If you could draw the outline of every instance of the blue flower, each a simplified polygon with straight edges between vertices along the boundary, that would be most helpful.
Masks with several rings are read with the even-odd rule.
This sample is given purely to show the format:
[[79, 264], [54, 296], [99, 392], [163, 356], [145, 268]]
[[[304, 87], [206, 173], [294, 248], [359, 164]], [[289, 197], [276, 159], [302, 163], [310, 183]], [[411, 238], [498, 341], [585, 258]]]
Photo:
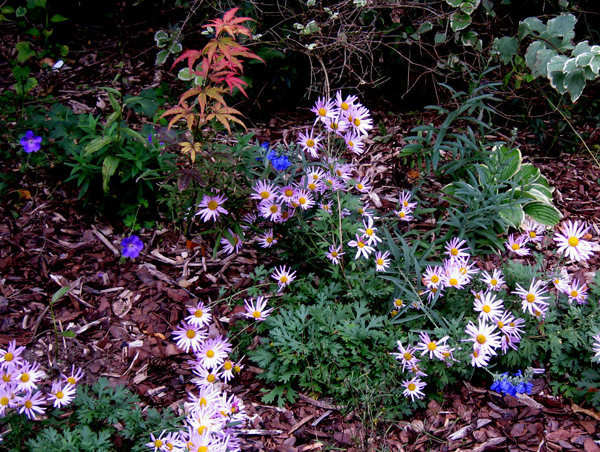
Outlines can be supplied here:
[[264, 152], [268, 152], [270, 148], [270, 146], [269, 142], [264, 142], [259, 145], [266, 151]]
[[267, 159], [270, 160], [274, 168], [279, 171], [287, 169], [291, 164], [289, 160], [288, 156], [284, 155], [278, 156], [274, 150], [271, 150], [267, 156]]
[[140, 253], [144, 246], [143, 243], [138, 236], [134, 235], [123, 239], [121, 243], [122, 249], [122, 253], [124, 257], [134, 258], [138, 257]]
[[20, 143], [23, 147], [26, 153], [36, 152], [40, 150], [41, 146], [42, 137], [33, 135], [35, 134], [31, 130], [26, 132], [25, 136], [20, 139]]

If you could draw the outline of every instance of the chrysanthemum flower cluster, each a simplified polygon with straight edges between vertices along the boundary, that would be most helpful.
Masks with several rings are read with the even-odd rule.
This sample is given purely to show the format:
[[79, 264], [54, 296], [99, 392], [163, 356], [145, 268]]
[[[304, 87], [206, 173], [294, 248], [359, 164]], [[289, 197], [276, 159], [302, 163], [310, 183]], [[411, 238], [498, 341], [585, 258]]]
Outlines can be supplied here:
[[[188, 308], [189, 314], [173, 333], [177, 346], [187, 353], [193, 352], [194, 358], [189, 363], [195, 376], [192, 381], [198, 386], [197, 392], [188, 394], [188, 402], [184, 404], [187, 414], [187, 428], [183, 431], [172, 433], [163, 432], [160, 436], [151, 436], [152, 441], [146, 445], [156, 451], [168, 452], [185, 450], [191, 452], [214, 451], [240, 451], [240, 445], [236, 435], [236, 430], [231, 425], [238, 425], [246, 420], [244, 404], [237, 396], [227, 394], [224, 389], [224, 384], [228, 383], [243, 366], [231, 360], [229, 356], [232, 348], [227, 338], [221, 336], [210, 337], [208, 330], [212, 321], [212, 315], [209, 308], [199, 301], [196, 305]], [[264, 306], [255, 306], [255, 310], [264, 308]], [[259, 316], [269, 314], [264, 310]]]
[[[366, 150], [364, 140], [374, 125], [368, 109], [361, 104], [356, 96], [352, 95], [343, 98], [341, 92], [337, 91], [335, 99], [319, 98], [311, 110], [316, 116], [315, 125], [319, 123], [326, 134], [331, 134], [343, 139], [347, 148], [359, 156]], [[323, 150], [324, 137], [314, 128], [299, 134], [299, 143], [305, 153], [309, 154], [314, 159], [319, 158], [319, 151]]]
[[[523, 334], [526, 321], [504, 306], [504, 300], [500, 298], [499, 291], [508, 288], [501, 270], [495, 269], [491, 272], [476, 270], [470, 261], [470, 253], [465, 241], [455, 237], [445, 245], [446, 258], [441, 266], [428, 266], [422, 280], [427, 289], [422, 293], [430, 302], [443, 296], [445, 290], [463, 289], [473, 282], [474, 275], [480, 273], [480, 283], [484, 284], [485, 290], [473, 292], [473, 310], [477, 317], [476, 322], [469, 321], [465, 329], [466, 338], [460, 342], [472, 342], [472, 348], [469, 352], [472, 367], [486, 367], [493, 356], [507, 353], [510, 349], [517, 350]], [[445, 336], [438, 340], [421, 331], [418, 344], [405, 346], [398, 340], [398, 353], [392, 353], [402, 364], [404, 370], [412, 373], [412, 378], [403, 382], [404, 395], [413, 399], [423, 397], [425, 384], [420, 378], [426, 376], [415, 353], [445, 362], [448, 366], [452, 365], [454, 349], [446, 343], [450, 338]], [[527, 313], [534, 319], [544, 319], [550, 304], [549, 281], [535, 278], [525, 288], [518, 283], [510, 295], [517, 296], [520, 301], [522, 313]], [[593, 254], [593, 244], [585, 240], [584, 236], [588, 229], [578, 223], [567, 222], [554, 237], [558, 250], [573, 260], [586, 260]], [[552, 281], [558, 294], [566, 293], [569, 303], [586, 304], [588, 286], [576, 279], [572, 281], [564, 268]], [[529, 387], [525, 382], [532, 377], [530, 371], [525, 377], [520, 372], [509, 378], [499, 378], [493, 386], [506, 393], [513, 394], [527, 391]], [[544, 228], [531, 220], [524, 225], [525, 233], [511, 242], [516, 243], [526, 243], [540, 238]], [[593, 337], [595, 357], [600, 357], [600, 334]], [[522, 248], [511, 247], [516, 252]]]
[[60, 380], [52, 383], [50, 392], [46, 394], [37, 385], [46, 377], [46, 373], [40, 369], [39, 363], [31, 363], [22, 356], [25, 350], [24, 346], [17, 347], [16, 341], [12, 341], [6, 349], [0, 349], [0, 416], [4, 416], [11, 410], [24, 414], [30, 419], [34, 420], [45, 414], [45, 406], [50, 404], [56, 408], [62, 407], [71, 403], [75, 397], [77, 385], [83, 376], [82, 370], [72, 367], [70, 375], [61, 375]]

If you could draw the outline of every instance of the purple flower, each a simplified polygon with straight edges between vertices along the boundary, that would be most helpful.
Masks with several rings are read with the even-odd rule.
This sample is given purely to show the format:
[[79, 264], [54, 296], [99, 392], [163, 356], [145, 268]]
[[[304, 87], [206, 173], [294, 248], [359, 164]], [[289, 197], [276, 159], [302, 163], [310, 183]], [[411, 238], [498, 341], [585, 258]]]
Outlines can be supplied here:
[[34, 135], [34, 132], [30, 130], [26, 132], [25, 136], [20, 139], [20, 142], [24, 149], [26, 153], [36, 152], [40, 150], [41, 146], [42, 137]]
[[138, 236], [134, 235], [123, 239], [121, 243], [122, 249], [122, 253], [124, 257], [134, 258], [138, 257], [140, 253], [143, 248], [143, 243]]

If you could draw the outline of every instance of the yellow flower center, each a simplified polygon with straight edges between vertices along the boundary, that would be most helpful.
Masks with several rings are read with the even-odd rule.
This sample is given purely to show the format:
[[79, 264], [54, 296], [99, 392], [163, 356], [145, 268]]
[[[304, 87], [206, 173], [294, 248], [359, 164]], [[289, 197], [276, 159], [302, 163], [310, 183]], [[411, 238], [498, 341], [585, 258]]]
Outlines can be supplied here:
[[213, 374], [209, 374], [206, 378], [208, 382], [213, 383], [216, 379], [215, 375]]
[[345, 102], [344, 101], [341, 105], [341, 109], [345, 111], [349, 109], [350, 108], [349, 104], [348, 104]]
[[330, 125], [331, 129], [336, 130], [339, 128], [338, 124], [334, 122], [333, 121]]
[[155, 447], [159, 448], [162, 447], [163, 443], [162, 440], [158, 439], [154, 442]]
[[4, 359], [6, 362], [10, 362], [14, 359], [14, 355], [12, 353], [8, 352], [4, 355]]
[[64, 395], [62, 391], [58, 391], [55, 395], [57, 399], [61, 399], [65, 396]]
[[577, 297], [578, 296], [578, 292], [576, 290], [572, 290], [574, 291], [570, 291], [572, 292], [570, 293], [573, 298]]
[[77, 382], [77, 380], [73, 377], [72, 376], [67, 378], [67, 383], [72, 384], [70, 385], [75, 385]]
[[336, 258], [338, 256], [338, 252], [334, 251], [332, 251], [331, 254], [332, 257]]
[[393, 316], [396, 316], [398, 313], [398, 311], [394, 310], [392, 310], [390, 314]]
[[576, 237], [571, 237], [570, 239], [569, 237], [568, 243], [570, 246], [575, 247], [579, 244], [579, 239]]
[[198, 449], [198, 452], [208, 452], [208, 447], [204, 446], [200, 446]]
[[215, 352], [213, 350], [209, 350], [206, 352], [206, 356], [209, 358], [213, 358], [215, 356]]
[[499, 283], [498, 282], [496, 279], [492, 279], [490, 282], [490, 285], [495, 286]]
[[353, 121], [353, 123], [356, 127], [360, 126], [361, 122], [359, 118], [355, 118]]
[[207, 205], [208, 208], [213, 211], [218, 209], [218, 204], [217, 202], [213, 200], [214, 201], [210, 201]]
[[202, 425], [200, 427], [199, 425], [198, 432], [201, 436], [202, 434], [206, 428], [206, 426]]
[[254, 311], [252, 315], [255, 319], [257, 319], [261, 317], [261, 312], [258, 311]]
[[519, 244], [515, 243], [511, 245], [511, 248], [516, 251], [517, 250], [521, 249], [520, 248]]
[[452, 256], [456, 256], [458, 253], [458, 249], [456, 248], [452, 248], [450, 252]]
[[403, 356], [405, 360], [410, 361], [412, 358], [413, 357], [411, 353], [406, 352]]
[[5, 397], [0, 398], [0, 406], [8, 406], [9, 402], [9, 398], [5, 396]]
[[4, 374], [2, 378], [3, 381], [6, 382], [10, 382], [11, 380], [11, 375], [7, 374]]
[[452, 286], [454, 286], [458, 284], [458, 282], [456, 278], [452, 278], [449, 280], [449, 284]]
[[288, 281], [288, 277], [286, 276], [282, 276], [281, 275], [280, 282], [284, 284]]
[[315, 190], [317, 187], [315, 183], [310, 183], [309, 185], [308, 183], [308, 188], [311, 190]]
[[486, 343], [486, 337], [484, 335], [480, 334], [478, 335], [477, 335], [476, 339], [479, 344], [483, 344]]
[[282, 212], [281, 218], [284, 220], [288, 218], [290, 214], [288, 213], [290, 212]]
[[361, 241], [357, 243], [357, 246], [362, 249], [365, 245], [362, 241]]
[[199, 401], [199, 404], [202, 406], [206, 406], [207, 404], [207, 400], [205, 398], [201, 398]]
[[377, 261], [376, 261], [379, 266], [382, 266], [384, 263], [383, 259], [379, 258], [378, 257]]
[[268, 199], [270, 194], [268, 191], [262, 191], [260, 194], [261, 198], [264, 199]]
[[291, 189], [286, 189], [284, 193], [286, 197], [292, 197], [293, 195], [293, 190]]
[[401, 307], [402, 305], [403, 307], [403, 300], [397, 299], [394, 302], [395, 306]]
[[535, 238], [536, 236], [536, 232], [534, 231], [530, 231], [529, 234], [530, 238]]
[[226, 361], [223, 366], [224, 366], [225, 371], [226, 370], [231, 370], [233, 367], [233, 363], [230, 361]]
[[[354, 143], [352, 141], [348, 141], [348, 146], [352, 148], [353, 146], [354, 148]], [[362, 188], [361, 186], [360, 188]]]
[[267, 237], [266, 240], [267, 243], [269, 244], [273, 243], [273, 240], [275, 240], [271, 237]]
[[322, 108], [321, 107], [318, 111], [318, 114], [323, 117], [326, 116], [327, 112], [326, 109]]
[[196, 336], [196, 332], [193, 330], [188, 330], [186, 333], [187, 338], [192, 339]]
[[306, 204], [307, 202], [306, 198], [304, 197], [300, 197], [298, 200], [299, 204], [302, 205]]
[[362, 183], [358, 183], [356, 187], [360, 190], [362, 190], [364, 187]]
[[431, 282], [435, 284], [436, 283], [438, 283], [440, 279], [439, 276], [435, 275], [432, 275], [431, 280]]
[[473, 356], [476, 358], [478, 358], [479, 354], [477, 350], [476, 349], [473, 353]]
[[315, 145], [315, 141], [311, 139], [308, 139], [306, 142], [306, 146], [309, 147], [314, 147]]
[[482, 309], [483, 312], [488, 313], [491, 311], [491, 307], [488, 305], [484, 305]]
[[361, 216], [364, 212], [364, 209], [360, 208], [359, 207], [358, 212]]
[[535, 302], [535, 298], [536, 299], [534, 294], [529, 293], [528, 295], [527, 293], [526, 300], [527, 302], [531, 303]]
[[401, 218], [403, 218], [407, 215], [402, 211], [401, 210], [398, 214], [398, 216]]
[[413, 383], [409, 383], [408, 387], [407, 385], [408, 390], [412, 392], [413, 391], [416, 389], [416, 385]]
[[369, 228], [370, 229], [366, 229], [365, 233], [369, 236], [372, 236], [374, 232], [373, 230]]
[[406, 201], [403, 201], [402, 203], [404, 207], [408, 207], [408, 201], [404, 200]]
[[24, 405], [27, 409], [31, 409], [33, 405], [33, 403], [29, 400], [27, 400]]
[[203, 311], [201, 310], [196, 310], [194, 314], [194, 317], [199, 318], [201, 318], [203, 315]]
[[436, 350], [437, 346], [436, 343], [432, 342], [430, 342], [427, 346], [429, 350], [433, 351]]
[[235, 372], [239, 373], [241, 371], [241, 367], [239, 365], [235, 365], [233, 369], [234, 369]]
[[498, 321], [497, 324], [499, 329], [502, 329], [504, 326], [504, 322], [500, 321]]
[[26, 373], [24, 373], [20, 378], [20, 379], [23, 383], [27, 383], [30, 379], [30, 376]]
[[271, 213], [276, 213], [278, 211], [278, 207], [276, 205], [272, 205], [269, 210], [270, 210]]

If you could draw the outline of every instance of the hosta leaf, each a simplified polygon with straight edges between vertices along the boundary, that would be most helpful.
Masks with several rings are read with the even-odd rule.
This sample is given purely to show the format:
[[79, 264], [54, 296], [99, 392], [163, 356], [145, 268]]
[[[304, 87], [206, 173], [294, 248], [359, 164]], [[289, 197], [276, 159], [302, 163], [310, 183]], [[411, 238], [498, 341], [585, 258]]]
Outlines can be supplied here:
[[523, 208], [519, 205], [513, 205], [506, 207], [502, 207], [499, 212], [499, 215], [508, 221], [515, 228], [519, 226], [524, 220], [524, 215]]
[[546, 203], [538, 201], [533, 201], [523, 205], [523, 210], [526, 214], [530, 216], [535, 220], [540, 223], [549, 226], [553, 226], [557, 224], [560, 220], [562, 216], [560, 212], [554, 207]]

